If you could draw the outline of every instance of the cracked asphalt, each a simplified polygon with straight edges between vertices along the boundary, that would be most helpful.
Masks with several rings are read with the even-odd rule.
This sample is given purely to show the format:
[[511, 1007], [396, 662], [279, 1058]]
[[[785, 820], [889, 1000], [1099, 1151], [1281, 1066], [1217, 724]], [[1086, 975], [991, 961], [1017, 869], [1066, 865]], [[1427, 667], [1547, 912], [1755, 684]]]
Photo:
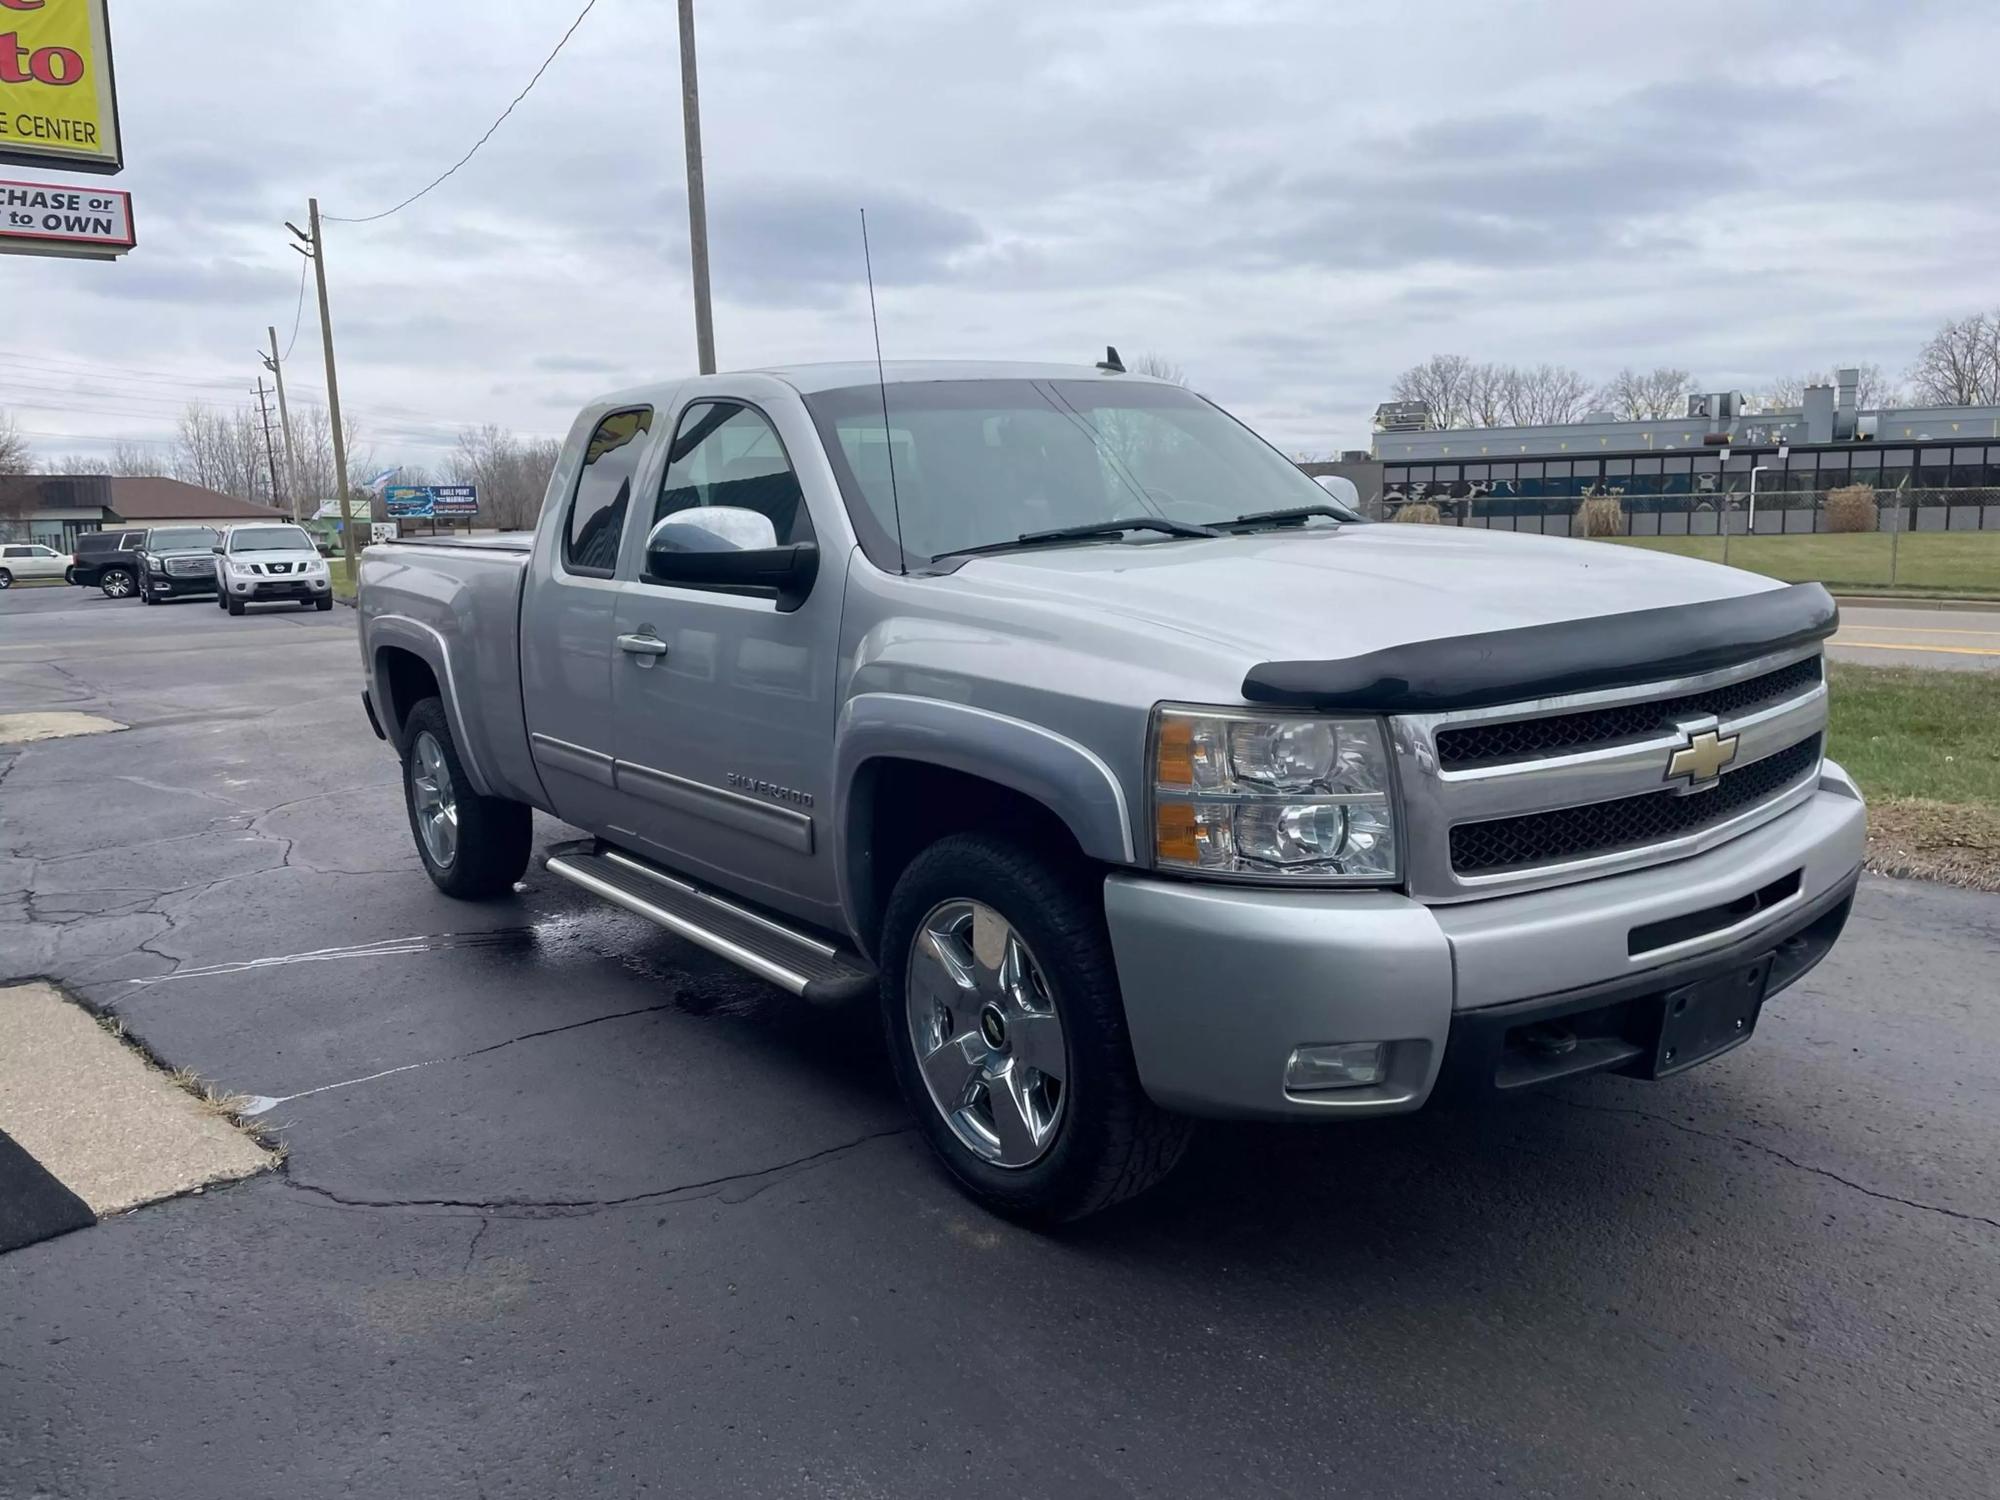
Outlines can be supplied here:
[[0, 594], [0, 712], [56, 708], [111, 714], [128, 732], [0, 750], [0, 978], [46, 976], [125, 1022], [160, 1059], [262, 1100], [290, 1154], [282, 1172], [154, 1206], [0, 1258], [0, 1495], [1130, 1495], [1991, 1496], [2000, 1439], [2000, 897], [1870, 878], [1844, 943], [1816, 974], [1769, 1005], [1753, 1045], [1668, 1084], [1595, 1079], [1488, 1113], [1430, 1115], [1320, 1131], [1210, 1128], [1165, 1190], [1062, 1236], [1038, 1237], [982, 1215], [950, 1190], [904, 1125], [869, 1017], [818, 1014], [535, 871], [514, 900], [466, 907], [434, 892], [413, 855], [390, 756], [361, 719], [352, 613], [227, 616], [200, 601], [153, 609], [62, 588]]

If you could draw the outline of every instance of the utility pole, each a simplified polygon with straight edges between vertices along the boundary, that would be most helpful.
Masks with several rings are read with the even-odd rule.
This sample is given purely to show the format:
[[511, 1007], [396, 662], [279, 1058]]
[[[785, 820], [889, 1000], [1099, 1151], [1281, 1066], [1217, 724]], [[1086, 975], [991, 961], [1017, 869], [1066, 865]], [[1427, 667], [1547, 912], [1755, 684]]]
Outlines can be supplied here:
[[330, 423], [335, 469], [334, 479], [341, 517], [343, 550], [349, 580], [357, 576], [358, 553], [348, 481], [344, 433], [338, 392], [333, 335], [331, 326], [324, 258], [323, 228], [317, 197], [309, 200], [310, 234], [287, 222], [287, 226], [309, 249], [293, 246], [314, 263], [318, 302], [323, 341]]
[[270, 325], [267, 329], [270, 345], [269, 355], [260, 354], [260, 358], [274, 377], [285, 453], [286, 494], [289, 498], [293, 522], [302, 521], [297, 484], [297, 466], [282, 370], [282, 362], [278, 354], [275, 327]]
[[256, 389], [267, 454], [274, 509], [282, 499], [280, 487], [275, 447], [270, 424], [270, 414], [265, 398], [265, 384], [260, 374]]
[[679, 30], [691, 252], [699, 373], [712, 375], [716, 369], [710, 293], [709, 263], [694, 29], [693, 0], [679, 0]]

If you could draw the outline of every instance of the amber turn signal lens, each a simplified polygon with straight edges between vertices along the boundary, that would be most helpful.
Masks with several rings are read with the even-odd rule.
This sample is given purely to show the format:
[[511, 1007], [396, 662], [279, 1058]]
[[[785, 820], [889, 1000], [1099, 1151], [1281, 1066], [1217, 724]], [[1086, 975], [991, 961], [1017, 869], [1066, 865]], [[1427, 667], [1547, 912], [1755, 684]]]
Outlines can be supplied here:
[[1156, 775], [1161, 786], [1190, 787], [1194, 784], [1193, 751], [1193, 723], [1187, 718], [1170, 718], [1163, 719], [1159, 729], [1156, 758]]
[[1156, 827], [1155, 850], [1160, 860], [1191, 866], [1199, 864], [1196, 809], [1193, 804], [1182, 802], [1160, 802], [1156, 808]]

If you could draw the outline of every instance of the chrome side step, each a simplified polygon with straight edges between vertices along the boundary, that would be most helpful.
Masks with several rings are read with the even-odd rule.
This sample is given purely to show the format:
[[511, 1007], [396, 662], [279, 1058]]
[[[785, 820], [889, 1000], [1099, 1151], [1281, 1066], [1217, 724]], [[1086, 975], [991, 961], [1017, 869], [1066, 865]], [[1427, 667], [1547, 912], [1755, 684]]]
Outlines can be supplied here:
[[877, 984], [876, 970], [859, 954], [793, 928], [778, 919], [708, 891], [649, 862], [607, 846], [574, 843], [552, 852], [545, 867], [553, 874], [667, 930], [814, 1004], [836, 1004], [871, 993]]

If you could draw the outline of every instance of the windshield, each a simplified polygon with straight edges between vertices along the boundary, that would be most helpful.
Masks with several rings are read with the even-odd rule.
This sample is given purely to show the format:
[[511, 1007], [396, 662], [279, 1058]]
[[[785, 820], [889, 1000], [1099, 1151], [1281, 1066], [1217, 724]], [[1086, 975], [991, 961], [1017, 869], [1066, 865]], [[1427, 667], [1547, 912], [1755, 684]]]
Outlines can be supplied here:
[[916, 565], [965, 548], [1012, 540], [1026, 533], [1143, 516], [1207, 525], [1254, 513], [1327, 506], [1332, 498], [1289, 460], [1213, 404], [1177, 386], [1110, 380], [904, 382], [887, 388], [887, 424], [877, 386], [847, 387], [806, 396], [866, 552], [878, 565], [894, 569], [902, 559], [896, 544], [898, 510], [906, 561]]
[[254, 527], [231, 532], [229, 540], [229, 550], [233, 553], [273, 551], [316, 550], [301, 528], [289, 526]]
[[148, 534], [147, 547], [149, 551], [158, 552], [177, 550], [209, 550], [218, 544], [221, 535], [214, 528], [200, 527], [157, 529]]

